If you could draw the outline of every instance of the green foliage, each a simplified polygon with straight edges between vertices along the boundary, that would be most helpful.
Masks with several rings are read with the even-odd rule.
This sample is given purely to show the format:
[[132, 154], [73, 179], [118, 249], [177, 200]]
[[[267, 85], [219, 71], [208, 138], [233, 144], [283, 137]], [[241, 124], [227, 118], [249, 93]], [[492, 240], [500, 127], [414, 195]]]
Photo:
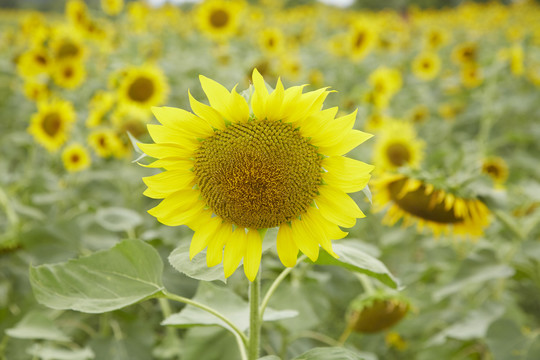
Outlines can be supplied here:
[[69, 309], [91, 313], [100, 313], [119, 309], [156, 295], [163, 289], [161, 277], [163, 269], [163, 264], [160, 257], [153, 247], [139, 240], [125, 240], [109, 250], [98, 252], [89, 256], [54, 265], [42, 265], [30, 268], [30, 279], [37, 301], [53, 309]]

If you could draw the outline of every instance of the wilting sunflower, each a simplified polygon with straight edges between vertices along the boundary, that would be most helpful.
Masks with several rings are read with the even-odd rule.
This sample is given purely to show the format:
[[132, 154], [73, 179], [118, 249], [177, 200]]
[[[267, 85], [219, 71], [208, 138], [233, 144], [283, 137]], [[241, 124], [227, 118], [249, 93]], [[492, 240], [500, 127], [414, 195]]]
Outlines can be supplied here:
[[348, 316], [348, 325], [355, 331], [361, 333], [375, 333], [380, 332], [394, 326], [404, 318], [410, 309], [410, 304], [408, 300], [400, 295], [381, 293], [363, 295], [353, 301], [350, 305]]
[[38, 112], [32, 116], [30, 125], [28, 128], [28, 132], [33, 135], [35, 140], [46, 148], [48, 151], [53, 152], [57, 150], [63, 145], [67, 138], [69, 132], [75, 119], [75, 112], [71, 103], [66, 101], [58, 100], [50, 102], [38, 103]]
[[240, 1], [208, 0], [197, 7], [196, 14], [196, 21], [201, 32], [211, 38], [217, 40], [225, 40], [233, 36], [238, 29], [240, 20], [240, 16], [243, 6]]
[[417, 139], [416, 132], [413, 125], [403, 121], [394, 120], [392, 121], [387, 121], [379, 130], [374, 149], [374, 164], [379, 171], [393, 171], [403, 166], [407, 166], [411, 168], [417, 168], [423, 157], [423, 148], [425, 144], [422, 140]]
[[78, 143], [74, 143], [69, 145], [63, 150], [62, 155], [62, 159], [65, 169], [71, 172], [78, 172], [87, 169], [90, 165], [91, 161], [89, 153], [85, 147]]
[[437, 237], [441, 232], [447, 233], [451, 232], [457, 235], [481, 236], [485, 227], [489, 224], [489, 210], [482, 202], [475, 198], [469, 198], [461, 197], [441, 189], [437, 189], [430, 183], [399, 174], [386, 175], [372, 182], [374, 195], [373, 202], [375, 211], [381, 211], [389, 205], [390, 206], [383, 220], [384, 223], [391, 226], [403, 218], [403, 225], [408, 226], [415, 222], [419, 231], [423, 230], [424, 226], [431, 228]]
[[126, 105], [131, 105], [142, 110], [148, 110], [153, 106], [161, 105], [167, 98], [169, 88], [165, 77], [160, 68], [149, 66], [132, 67], [125, 70], [119, 84], [119, 101]]
[[430, 52], [424, 52], [415, 57], [412, 63], [412, 71], [415, 76], [420, 79], [426, 81], [434, 79], [438, 74], [441, 68], [441, 62], [440, 58], [436, 53]]
[[372, 136], [366, 133], [352, 129], [357, 113], [335, 118], [338, 108], [320, 110], [329, 92], [325, 89], [302, 93], [303, 86], [296, 86], [285, 90], [279, 79], [274, 91], [269, 92], [261, 75], [255, 69], [252, 77], [254, 86], [250, 104], [234, 89], [230, 92], [218, 83], [201, 75], [201, 83], [211, 106], [204, 105], [190, 96], [190, 104], [194, 114], [181, 109], [165, 107], [152, 109], [155, 115], [162, 125], [148, 125], [148, 131], [156, 144], [138, 144], [147, 155], [159, 159], [148, 166], [167, 170], [161, 173], [143, 179], [148, 188], [144, 193], [148, 197], [164, 200], [148, 212], [164, 224], [170, 226], [187, 225], [195, 231], [190, 248], [191, 258], [207, 247], [207, 266], [215, 266], [223, 260], [225, 276], [229, 277], [244, 258], [244, 271], [248, 279], [254, 280], [260, 265], [262, 240], [261, 233], [264, 229], [278, 227], [277, 252], [284, 266], [295, 266], [299, 250], [313, 260], [318, 258], [320, 245], [333, 256], [331, 240], [346, 236], [339, 226], [350, 227], [364, 214], [346, 193], [359, 191], [366, 186], [373, 166], [342, 156]]
[[507, 180], [509, 173], [508, 166], [505, 160], [500, 157], [493, 156], [487, 158], [483, 160], [482, 167], [482, 172], [486, 174], [491, 177], [497, 187], [500, 187]]

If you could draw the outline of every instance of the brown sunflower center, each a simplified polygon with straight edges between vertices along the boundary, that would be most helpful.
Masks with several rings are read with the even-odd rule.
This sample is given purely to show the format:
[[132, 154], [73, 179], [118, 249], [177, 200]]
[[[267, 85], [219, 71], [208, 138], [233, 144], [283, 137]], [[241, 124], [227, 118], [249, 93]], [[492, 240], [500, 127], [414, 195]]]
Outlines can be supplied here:
[[358, 32], [355, 37], [354, 46], [356, 48], [360, 48], [363, 46], [365, 39], [366, 36], [364, 32]]
[[150, 99], [154, 93], [154, 89], [155, 90], [153, 81], [149, 78], [142, 76], [136, 78], [128, 88], [128, 95], [131, 100], [138, 102], [144, 102]]
[[56, 54], [57, 58], [63, 59], [65, 58], [72, 57], [76, 57], [79, 53], [80, 50], [78, 46], [70, 42], [63, 42], [58, 49]]
[[397, 167], [403, 166], [410, 161], [411, 155], [409, 150], [404, 144], [398, 143], [393, 143], [387, 147], [386, 153], [387, 157], [392, 164]]
[[398, 205], [401, 209], [411, 214], [420, 218], [438, 223], [458, 223], [463, 221], [463, 218], [455, 215], [453, 206], [446, 210], [445, 207], [444, 202], [435, 201], [439, 195], [437, 191], [430, 194], [425, 193], [426, 188], [423, 184], [416, 190], [408, 192], [403, 196], [401, 196], [401, 192], [408, 179], [400, 179], [388, 184], [388, 188], [390, 196], [394, 203]]
[[497, 166], [493, 164], [489, 164], [485, 166], [484, 167], [484, 172], [490, 175], [495, 178], [498, 178], [500, 174], [500, 168]]
[[223, 131], [218, 131], [211, 137], [203, 141], [196, 154], [194, 170], [201, 193], [211, 210], [220, 217], [239, 226], [253, 228], [270, 228], [292, 220], [305, 212], [315, 198], [321, 179], [321, 170], [320, 159], [314, 147], [289, 124], [264, 120], [257, 120], [246, 123], [233, 124]]
[[71, 155], [70, 159], [72, 163], [78, 163], [80, 161], [80, 157], [78, 153], [77, 155], [76, 153]]
[[51, 137], [55, 136], [58, 132], [60, 130], [61, 124], [62, 123], [61, 118], [59, 114], [55, 112], [53, 112], [46, 114], [43, 119], [42, 126], [42, 127], [45, 133]]
[[221, 9], [218, 9], [213, 11], [210, 15], [210, 22], [212, 26], [217, 28], [221, 28], [226, 26], [229, 20], [229, 13]]

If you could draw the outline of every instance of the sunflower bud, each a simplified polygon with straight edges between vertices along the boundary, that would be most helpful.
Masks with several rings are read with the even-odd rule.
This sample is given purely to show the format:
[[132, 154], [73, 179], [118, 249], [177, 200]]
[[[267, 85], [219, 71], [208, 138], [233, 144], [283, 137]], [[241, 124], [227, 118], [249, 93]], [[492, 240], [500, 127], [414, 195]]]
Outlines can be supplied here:
[[348, 318], [349, 325], [354, 331], [362, 333], [376, 333], [392, 327], [405, 317], [410, 307], [409, 302], [401, 297], [387, 294], [377, 294], [373, 295], [363, 296], [351, 302]]

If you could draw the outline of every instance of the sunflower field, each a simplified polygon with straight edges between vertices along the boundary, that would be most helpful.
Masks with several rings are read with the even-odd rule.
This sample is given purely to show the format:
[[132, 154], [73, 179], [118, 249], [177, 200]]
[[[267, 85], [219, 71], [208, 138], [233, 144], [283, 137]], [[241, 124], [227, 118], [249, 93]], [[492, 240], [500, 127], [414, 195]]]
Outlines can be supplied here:
[[318, 2], [214, 0], [178, 5], [118, 0], [66, 0], [61, 13], [0, 8], [0, 360], [148, 360], [152, 359], [211, 360], [393, 360], [469, 359], [480, 360], [540, 360], [540, 17], [540, 5], [533, 1], [470, 3], [436, 9], [414, 7], [376, 11], [327, 5]]

